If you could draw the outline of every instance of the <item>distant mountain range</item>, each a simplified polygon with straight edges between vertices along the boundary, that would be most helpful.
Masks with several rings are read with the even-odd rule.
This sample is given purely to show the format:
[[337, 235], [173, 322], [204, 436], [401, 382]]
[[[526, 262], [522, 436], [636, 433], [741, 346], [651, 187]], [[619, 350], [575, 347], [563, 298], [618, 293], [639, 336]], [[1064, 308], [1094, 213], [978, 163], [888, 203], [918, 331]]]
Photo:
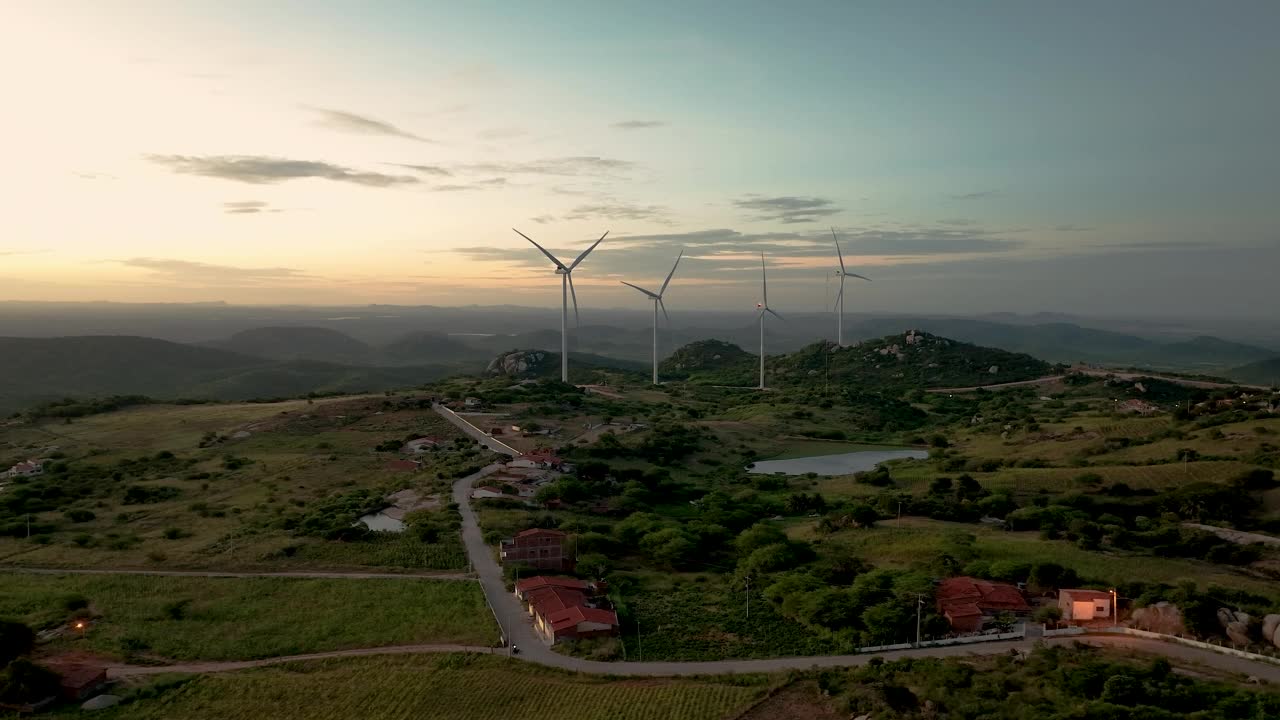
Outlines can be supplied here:
[[442, 364], [396, 367], [353, 366], [305, 359], [272, 360], [213, 348], [180, 344], [150, 338], [119, 336], [86, 336], [59, 338], [0, 338], [0, 411], [6, 414], [52, 400], [137, 394], [165, 400], [182, 399], [238, 400], [300, 396], [313, 392], [358, 392], [410, 387], [438, 379], [458, 370], [454, 365]]
[[1275, 357], [1265, 360], [1248, 364], [1231, 370], [1226, 373], [1227, 377], [1241, 383], [1280, 387], [1280, 357]]

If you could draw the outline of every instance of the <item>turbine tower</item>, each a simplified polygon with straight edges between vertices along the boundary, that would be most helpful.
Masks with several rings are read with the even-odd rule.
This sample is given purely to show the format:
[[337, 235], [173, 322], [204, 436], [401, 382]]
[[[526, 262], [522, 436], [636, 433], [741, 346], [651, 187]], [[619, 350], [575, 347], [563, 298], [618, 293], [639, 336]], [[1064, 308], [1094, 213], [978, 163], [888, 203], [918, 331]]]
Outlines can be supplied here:
[[772, 314], [779, 319], [783, 319], [778, 313], [769, 307], [767, 297], [767, 279], [764, 254], [761, 255], [762, 269], [762, 302], [757, 304], [760, 340], [759, 390], [766, 390], [765, 379], [765, 313]]
[[556, 274], [562, 275], [562, 311], [561, 376], [562, 382], [567, 384], [569, 380], [568, 369], [568, 338], [567, 315], [569, 295], [572, 294], [576, 327], [579, 320], [576, 293], [573, 286], [571, 273], [603, 240], [607, 235], [608, 230], [596, 241], [567, 266], [536, 242], [519, 231], [513, 228], [515, 232], [532, 244], [556, 265]]
[[652, 381], [654, 385], [659, 385], [658, 374], [658, 326], [658, 311], [660, 307], [670, 327], [670, 320], [663, 302], [663, 296], [683, 255], [682, 249], [670, 272], [660, 287], [659, 291], [655, 293], [631, 283], [625, 281], [621, 283], [639, 291], [653, 300], [654, 308], [653, 345], [653, 360]]
[[844, 282], [846, 277], [853, 277], [869, 281], [870, 279], [859, 274], [847, 272], [844, 265], [842, 254], [834, 228], [831, 228], [831, 230], [837, 251], [839, 262], [839, 268], [836, 272], [840, 279], [839, 290], [837, 298], [838, 314], [838, 347], [844, 347], [843, 334], [844, 292]]

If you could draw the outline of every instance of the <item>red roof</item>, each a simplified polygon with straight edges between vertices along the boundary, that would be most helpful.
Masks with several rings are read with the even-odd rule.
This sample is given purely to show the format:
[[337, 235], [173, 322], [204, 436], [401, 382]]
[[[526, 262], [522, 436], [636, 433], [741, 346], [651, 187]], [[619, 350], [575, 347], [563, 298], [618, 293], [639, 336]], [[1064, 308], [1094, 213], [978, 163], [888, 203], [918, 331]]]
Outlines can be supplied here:
[[981, 611], [996, 611], [1003, 610], [1026, 611], [1030, 609], [1021, 592], [1015, 586], [969, 577], [956, 577], [941, 581], [935, 595], [939, 611], [952, 616], [971, 614], [967, 606], [971, 605]]
[[531, 528], [517, 533], [514, 537], [521, 538], [532, 537], [540, 535], [559, 537], [565, 537], [566, 533], [555, 529]]
[[519, 458], [540, 462], [544, 462], [552, 464], [558, 464], [562, 461], [554, 452], [548, 449], [540, 449], [524, 453]]
[[1086, 589], [1062, 589], [1059, 596], [1067, 596], [1074, 600], [1081, 600], [1079, 601], [1104, 599], [1109, 600], [1113, 598], [1111, 592]]
[[583, 592], [574, 589], [558, 587], [541, 587], [528, 591], [525, 596], [536, 614], [546, 617], [569, 608], [583, 605], [585, 601], [585, 596]]
[[542, 587], [558, 587], [582, 591], [587, 590], [587, 585], [584, 581], [567, 577], [535, 576], [518, 581], [515, 586], [517, 591], [522, 594]]
[[574, 627], [583, 622], [603, 624], [616, 627], [619, 623], [615, 612], [582, 606], [573, 606], [546, 616], [546, 620], [552, 625], [553, 631], [558, 631]]

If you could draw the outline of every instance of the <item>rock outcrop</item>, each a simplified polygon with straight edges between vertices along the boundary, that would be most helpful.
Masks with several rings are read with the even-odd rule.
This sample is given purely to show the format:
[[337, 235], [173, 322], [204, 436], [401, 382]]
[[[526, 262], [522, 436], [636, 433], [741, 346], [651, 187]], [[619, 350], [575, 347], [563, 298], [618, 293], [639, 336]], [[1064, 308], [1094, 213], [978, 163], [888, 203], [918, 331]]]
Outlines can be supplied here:
[[1177, 606], [1167, 602], [1162, 602], [1133, 611], [1131, 617], [1131, 625], [1138, 629], [1167, 634], [1185, 634], [1186, 631], [1180, 610]]
[[542, 367], [551, 353], [539, 350], [515, 350], [503, 353], [492, 360], [486, 368], [486, 374], [495, 375], [520, 376], [536, 373], [538, 369]]
[[1280, 614], [1269, 614], [1263, 617], [1262, 630], [1263, 640], [1280, 649]]

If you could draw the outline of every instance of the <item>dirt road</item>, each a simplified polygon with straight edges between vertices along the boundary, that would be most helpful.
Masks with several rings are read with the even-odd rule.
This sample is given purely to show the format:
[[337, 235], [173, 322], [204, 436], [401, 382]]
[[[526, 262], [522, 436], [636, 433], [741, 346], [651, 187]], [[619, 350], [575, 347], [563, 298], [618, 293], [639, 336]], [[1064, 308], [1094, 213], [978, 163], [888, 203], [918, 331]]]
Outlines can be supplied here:
[[272, 578], [351, 579], [355, 580], [372, 579], [440, 580], [475, 580], [473, 576], [463, 573], [423, 574], [400, 573], [350, 572], [246, 572], [224, 571], [178, 571], [143, 569], [30, 568], [16, 567], [0, 568], [1, 572], [53, 575], [74, 574], [107, 575], [133, 575], [212, 578]]

